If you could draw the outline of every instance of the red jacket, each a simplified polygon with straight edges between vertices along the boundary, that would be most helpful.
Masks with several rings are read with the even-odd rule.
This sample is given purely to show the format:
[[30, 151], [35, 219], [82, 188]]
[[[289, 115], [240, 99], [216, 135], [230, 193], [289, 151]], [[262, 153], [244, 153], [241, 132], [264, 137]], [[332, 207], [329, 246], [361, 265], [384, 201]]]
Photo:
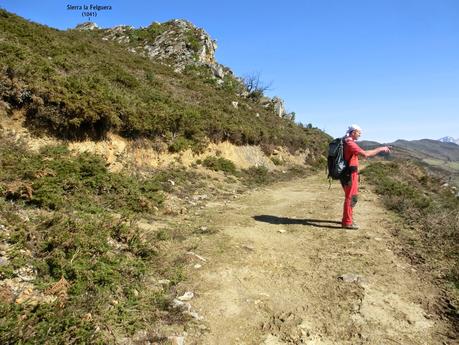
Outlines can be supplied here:
[[345, 139], [344, 152], [344, 158], [348, 164], [348, 166], [353, 166], [358, 167], [359, 165], [358, 155], [364, 152], [364, 150], [358, 146], [356, 142], [354, 141], [352, 137], [346, 137]]

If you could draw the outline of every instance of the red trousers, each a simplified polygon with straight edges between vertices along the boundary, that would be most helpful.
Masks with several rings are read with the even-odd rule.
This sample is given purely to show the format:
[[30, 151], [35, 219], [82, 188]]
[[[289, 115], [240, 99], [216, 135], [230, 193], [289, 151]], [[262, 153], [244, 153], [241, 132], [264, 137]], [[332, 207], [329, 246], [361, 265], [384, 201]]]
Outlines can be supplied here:
[[346, 180], [341, 180], [341, 183], [344, 190], [345, 196], [343, 209], [343, 213], [342, 224], [345, 225], [349, 225], [353, 224], [353, 208], [357, 202], [358, 198], [358, 190], [359, 176], [357, 171], [355, 171], [350, 174], [350, 178]]

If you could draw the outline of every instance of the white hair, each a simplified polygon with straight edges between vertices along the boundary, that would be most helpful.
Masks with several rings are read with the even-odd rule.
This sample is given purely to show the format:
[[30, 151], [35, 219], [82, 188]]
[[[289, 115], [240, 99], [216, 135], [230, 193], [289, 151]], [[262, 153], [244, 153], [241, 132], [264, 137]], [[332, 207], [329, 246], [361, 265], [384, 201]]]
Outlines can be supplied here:
[[350, 136], [353, 131], [357, 130], [361, 132], [362, 130], [360, 126], [356, 124], [353, 124], [349, 126], [347, 132], [346, 131], [346, 136]]

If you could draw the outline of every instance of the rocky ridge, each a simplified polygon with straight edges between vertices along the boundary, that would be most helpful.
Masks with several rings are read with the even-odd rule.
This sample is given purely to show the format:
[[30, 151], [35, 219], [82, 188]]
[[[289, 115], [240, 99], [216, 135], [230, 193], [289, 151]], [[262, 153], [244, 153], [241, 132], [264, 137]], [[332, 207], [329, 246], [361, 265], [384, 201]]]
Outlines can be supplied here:
[[[204, 67], [209, 69], [218, 86], [222, 85], [226, 77], [236, 80], [244, 91], [239, 93], [239, 97], [250, 97], [250, 93], [245, 88], [243, 78], [235, 76], [231, 69], [217, 62], [215, 56], [215, 52], [217, 48], [217, 43], [203, 28], [198, 28], [188, 21], [181, 19], [175, 19], [164, 23], [153, 22], [149, 27], [136, 29], [127, 25], [121, 25], [106, 29], [100, 29], [96, 23], [88, 22], [77, 25], [76, 30], [103, 30], [103, 35], [102, 39], [106, 41], [113, 41], [126, 46], [131, 53], [140, 54], [149, 58], [154, 61], [173, 67], [175, 72], [180, 73], [184, 72], [187, 67]], [[294, 120], [294, 113], [288, 113], [285, 108], [284, 101], [278, 96], [271, 98], [264, 96], [258, 100], [265, 108], [270, 108], [278, 116]], [[237, 108], [237, 103], [232, 105]]]
[[[104, 33], [102, 40], [111, 41], [115, 41], [119, 43], [128, 45], [129, 51], [147, 56], [151, 59], [157, 61], [173, 66], [176, 72], [183, 72], [187, 66], [207, 66], [212, 70], [216, 78], [222, 79], [228, 74], [232, 75], [232, 71], [228, 68], [218, 63], [215, 58], [215, 52], [218, 44], [202, 29], [196, 27], [188, 21], [180, 19], [177, 19], [162, 23], [153, 22], [150, 26], [137, 29], [131, 26], [125, 25], [121, 25], [111, 28], [105, 29], [101, 29]], [[76, 30], [90, 30], [99, 29], [96, 23], [88, 23], [77, 24]]]

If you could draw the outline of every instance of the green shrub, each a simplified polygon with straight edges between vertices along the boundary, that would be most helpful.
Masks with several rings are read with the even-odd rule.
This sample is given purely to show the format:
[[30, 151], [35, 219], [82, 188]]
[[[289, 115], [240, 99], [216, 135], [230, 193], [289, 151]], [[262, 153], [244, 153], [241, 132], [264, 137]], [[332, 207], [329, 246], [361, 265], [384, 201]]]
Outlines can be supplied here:
[[201, 46], [200, 42], [197, 37], [197, 32], [193, 32], [189, 31], [187, 34], [186, 39], [187, 39], [187, 43], [192, 50], [196, 53], [200, 52]]
[[274, 177], [270, 175], [269, 171], [266, 167], [262, 166], [256, 167], [254, 166], [247, 169], [243, 170], [243, 182], [247, 185], [261, 185], [266, 184], [272, 181]]
[[[122, 174], [108, 172], [104, 159], [88, 153], [80, 154], [70, 152], [66, 146], [48, 146], [41, 149], [39, 153], [30, 152], [21, 144], [0, 135], [0, 184], [4, 191], [22, 186], [24, 195], [10, 201], [0, 198], [0, 218], [4, 227], [0, 234], [0, 243], [8, 243], [8, 264], [0, 266], [0, 279], [16, 278], [15, 270], [30, 264], [37, 273], [33, 282], [36, 293], [53, 296], [48, 291], [64, 279], [67, 284], [53, 302], [41, 302], [36, 305], [27, 303], [16, 303], [3, 298], [0, 302], [0, 344], [33, 343], [67, 344], [71, 343], [106, 344], [112, 341], [111, 335], [101, 329], [103, 324], [120, 334], [130, 336], [140, 329], [146, 329], [160, 317], [160, 311], [168, 309], [170, 302], [167, 289], [149, 293], [142, 293], [152, 287], [146, 283], [147, 274], [170, 279], [173, 285], [185, 277], [179, 262], [167, 262], [158, 256], [157, 241], [170, 238], [169, 232], [164, 231], [164, 236], [143, 231], [134, 225], [139, 216], [147, 217], [162, 200], [162, 190], [171, 185], [167, 180], [172, 179], [176, 182], [174, 188], [198, 188], [200, 184], [192, 173], [181, 170], [161, 171], [149, 178], [136, 178]], [[176, 324], [184, 318], [168, 310], [168, 317], [173, 317]]]
[[14, 188], [22, 188], [27, 190], [11, 196], [24, 201], [24, 203], [52, 210], [71, 209], [93, 213], [97, 213], [107, 209], [122, 213], [137, 212], [148, 212], [162, 203], [161, 185], [153, 179], [138, 179], [118, 173], [111, 173], [107, 170], [105, 161], [101, 157], [87, 153], [72, 155], [65, 146], [46, 147], [41, 150], [41, 154], [31, 153], [9, 141], [3, 141], [0, 146], [3, 168], [0, 172], [0, 184], [5, 191]]
[[222, 171], [233, 175], [236, 174], [236, 168], [235, 164], [231, 161], [222, 157], [219, 157], [207, 156], [202, 163], [204, 166], [212, 170], [217, 171]]
[[[141, 306], [146, 302], [143, 297], [129, 293], [132, 289], [142, 290], [142, 281], [147, 265], [155, 265], [156, 250], [153, 242], [141, 242], [138, 228], [125, 226], [122, 222], [115, 222], [108, 213], [94, 215], [78, 212], [67, 213], [58, 212], [42, 216], [35, 222], [21, 220], [6, 224], [10, 232], [10, 244], [15, 247], [27, 249], [31, 255], [26, 262], [37, 270], [37, 276], [33, 283], [39, 291], [44, 293], [64, 278], [68, 285], [62, 288], [55, 302], [49, 303], [42, 302], [35, 306], [26, 303], [18, 304], [0, 301], [0, 339], [2, 343], [16, 343], [29, 340], [35, 343], [46, 343], [59, 344], [75, 342], [88, 343], [105, 343], [104, 333], [96, 331], [101, 322], [121, 327], [126, 332], [131, 326], [146, 327], [145, 316], [154, 319], [159, 305]], [[8, 253], [14, 270], [23, 266], [24, 255], [18, 251]], [[14, 207], [1, 202], [1, 216], [15, 212]], [[130, 312], [128, 306], [136, 303], [139, 312]], [[111, 307], [113, 300], [125, 310]], [[118, 251], [117, 246], [123, 246], [123, 251]]]
[[174, 153], [178, 152], [183, 151], [189, 148], [193, 145], [193, 142], [183, 137], [178, 137], [171, 143], [169, 147], [169, 151]]
[[282, 160], [276, 157], [271, 157], [271, 161], [277, 166], [283, 165], [285, 163]]

